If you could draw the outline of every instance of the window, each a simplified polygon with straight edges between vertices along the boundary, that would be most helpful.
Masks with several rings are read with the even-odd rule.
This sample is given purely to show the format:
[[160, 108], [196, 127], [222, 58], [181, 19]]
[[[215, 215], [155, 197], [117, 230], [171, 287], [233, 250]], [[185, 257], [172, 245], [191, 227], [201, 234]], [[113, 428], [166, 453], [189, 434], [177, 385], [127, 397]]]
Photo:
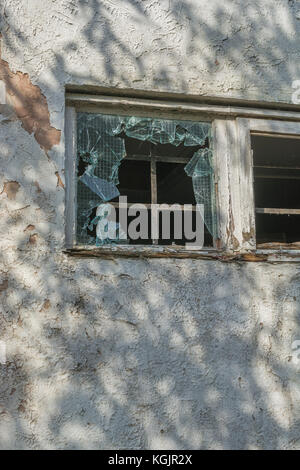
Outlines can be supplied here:
[[[284, 259], [283, 252], [294, 259], [300, 259], [300, 192], [298, 188], [300, 177], [300, 113], [296, 111], [281, 111], [274, 109], [207, 105], [202, 103], [180, 102], [170, 100], [148, 99], [68, 93], [67, 98], [65, 139], [66, 143], [66, 245], [69, 253], [101, 255], [108, 252], [123, 255], [168, 256], [210, 258], [226, 260], [241, 259], [252, 261]], [[177, 204], [180, 209], [189, 204], [190, 218], [194, 224], [198, 205], [203, 204], [204, 246], [197, 253], [187, 250], [184, 229], [179, 237], [171, 230], [166, 240], [161, 230], [153, 237], [150, 210], [152, 204]], [[130, 212], [133, 205], [142, 204], [146, 207], [147, 228], [136, 238], [127, 233], [125, 238], [120, 236], [122, 225], [120, 221], [124, 196], [128, 204], [128, 226], [136, 215]], [[108, 202], [116, 214], [116, 236], [103, 239], [101, 230], [102, 210]], [[171, 214], [171, 227], [177, 213], [175, 209]], [[159, 215], [161, 221], [164, 213], [162, 209]]]
[[[178, 205], [183, 209], [184, 205], [190, 205], [192, 224], [195, 228], [197, 204], [204, 204], [204, 246], [213, 246], [213, 239], [216, 234], [216, 213], [214, 205], [214, 187], [211, 142], [211, 124], [207, 122], [199, 122], [146, 117], [129, 116], [84, 112], [77, 112], [77, 185], [76, 240], [78, 244], [101, 246], [109, 244], [147, 245], [175, 245], [182, 246], [191, 241], [185, 237], [184, 218], [181, 212], [179, 236], [174, 229], [174, 220], [177, 212], [170, 210], [170, 232], [163, 232], [163, 209], [159, 211], [158, 238], [153, 237], [150, 209], [152, 204]], [[121, 208], [119, 200], [120, 196], [126, 197], [129, 209], [127, 215], [127, 227], [137, 215], [130, 213], [131, 204], [143, 204], [147, 209], [146, 219], [143, 219], [144, 226], [139, 228], [137, 236], [132, 237], [126, 226], [126, 237], [121, 237], [118, 231], [123, 230], [119, 214]], [[115, 208], [116, 230], [112, 238], [108, 233], [108, 225], [103, 225], [102, 209], [106, 210], [107, 202]], [[106, 213], [108, 221], [110, 215]]]
[[281, 245], [294, 244], [298, 243], [300, 248], [300, 139], [284, 137], [252, 135], [252, 139], [254, 178], [254, 189], [256, 220], [256, 238], [258, 246], [270, 243]]
[[[253, 174], [252, 178], [253, 182], [252, 187], [249, 191], [249, 197], [252, 201], [253, 215], [255, 219], [256, 248], [268, 250], [300, 250], [300, 192], [299, 188], [300, 168], [300, 123], [271, 119], [251, 119], [243, 121], [251, 135], [251, 144]], [[288, 113], [283, 113], [282, 117], [292, 118]]]

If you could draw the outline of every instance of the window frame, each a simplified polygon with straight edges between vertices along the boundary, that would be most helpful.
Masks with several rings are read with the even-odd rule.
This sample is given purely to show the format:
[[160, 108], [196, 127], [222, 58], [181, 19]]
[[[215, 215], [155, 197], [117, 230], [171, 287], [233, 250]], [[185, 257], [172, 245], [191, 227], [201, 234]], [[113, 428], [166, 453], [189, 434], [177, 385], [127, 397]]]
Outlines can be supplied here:
[[[282, 244], [286, 246], [281, 248], [275, 243], [264, 243], [262, 249], [256, 242], [256, 230], [255, 213], [256, 215], [254, 188], [253, 163], [253, 156], [251, 146], [251, 135], [266, 136], [276, 138], [280, 137], [287, 138], [300, 138], [300, 121], [290, 121], [274, 119], [266, 120], [268, 119], [240, 118], [238, 120], [238, 125], [246, 130], [246, 134], [249, 136], [246, 142], [244, 150], [249, 167], [250, 165], [249, 178], [249, 183], [246, 189], [245, 200], [249, 200], [248, 209], [248, 213], [251, 224], [250, 230], [253, 235], [251, 242], [253, 249], [258, 253], [263, 253], [270, 254], [274, 253], [286, 255], [290, 254], [294, 257], [300, 257], [300, 249], [293, 249], [293, 244]], [[240, 173], [243, 174], [242, 168]]]
[[[255, 218], [252, 153], [251, 146], [251, 134], [286, 135], [300, 136], [300, 112], [243, 107], [220, 106], [171, 100], [92, 95], [77, 93], [67, 93], [65, 115], [65, 161], [66, 199], [65, 215], [66, 219], [65, 241], [66, 251], [79, 256], [131, 256], [195, 258], [230, 260], [238, 259], [250, 261], [278, 261], [287, 259], [300, 261], [300, 250], [262, 250], [257, 248], [255, 234]], [[119, 245], [99, 247], [76, 245], [76, 229], [76, 111], [123, 115], [131, 115], [171, 119], [212, 122], [213, 160], [216, 203], [219, 239], [214, 240], [214, 247], [203, 247], [200, 251], [189, 250], [179, 246], [149, 245]]]

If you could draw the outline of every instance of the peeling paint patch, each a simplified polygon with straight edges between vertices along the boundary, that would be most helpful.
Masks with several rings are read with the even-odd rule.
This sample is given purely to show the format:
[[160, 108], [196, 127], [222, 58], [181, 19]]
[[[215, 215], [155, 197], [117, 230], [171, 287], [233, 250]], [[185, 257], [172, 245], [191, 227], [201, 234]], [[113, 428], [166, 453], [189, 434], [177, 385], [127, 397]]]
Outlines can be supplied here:
[[8, 287], [8, 281], [7, 279], [5, 280], [1, 283], [0, 284], [0, 292], [1, 292], [7, 289]]
[[[12, 106], [3, 104], [0, 104], [0, 123], [3, 123], [16, 120], [17, 118], [16, 114]], [[0, 81], [0, 83], [4, 83], [2, 82]]]
[[20, 404], [19, 404], [18, 408], [17, 408], [20, 413], [25, 413], [26, 411], [26, 404], [27, 404], [25, 400], [21, 400]]
[[65, 189], [64, 183], [63, 182], [60, 176], [58, 171], [56, 171], [55, 174], [57, 178], [57, 187], [61, 187], [61, 188]]
[[6, 345], [4, 341], [0, 341], [0, 364], [5, 364], [6, 362]]
[[47, 310], [51, 307], [51, 303], [49, 299], [46, 299], [44, 302], [42, 307], [40, 311], [41, 313], [43, 310]]
[[254, 229], [252, 229], [248, 232], [242, 232], [243, 238], [244, 241], [247, 242], [251, 241], [255, 236], [255, 234]]
[[35, 229], [35, 226], [30, 224], [24, 229], [24, 232], [31, 231]]
[[29, 134], [33, 133], [36, 140], [40, 146], [46, 153], [55, 145], [59, 144], [61, 135], [61, 131], [50, 125], [50, 115], [46, 98], [42, 93], [38, 86], [32, 84], [28, 74], [19, 71], [15, 73], [11, 71], [7, 62], [0, 59], [0, 80], [4, 81], [8, 95], [18, 117], [22, 121], [22, 126]]
[[13, 200], [16, 198], [16, 195], [19, 189], [20, 185], [18, 182], [14, 181], [8, 181], [4, 183], [3, 192], [2, 190], [1, 194], [6, 193], [8, 199]]
[[36, 181], [35, 180], [34, 184], [36, 188], [37, 193], [41, 193], [42, 191], [38, 182]]
[[39, 235], [35, 233], [35, 234], [30, 235], [29, 239], [29, 243], [32, 245], [36, 244], [38, 236]]

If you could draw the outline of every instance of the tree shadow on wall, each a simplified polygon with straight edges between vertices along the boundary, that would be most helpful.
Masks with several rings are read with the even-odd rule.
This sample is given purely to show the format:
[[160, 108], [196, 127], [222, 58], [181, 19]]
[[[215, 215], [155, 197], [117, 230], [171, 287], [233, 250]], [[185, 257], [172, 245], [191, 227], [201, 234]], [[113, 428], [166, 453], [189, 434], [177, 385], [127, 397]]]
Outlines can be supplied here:
[[[299, 274], [297, 268], [281, 265], [251, 264], [177, 259], [99, 259], [71, 258], [63, 253], [64, 231], [64, 191], [55, 178], [53, 161], [59, 161], [59, 150], [53, 149], [48, 158], [17, 120], [0, 124], [3, 181], [18, 181], [20, 188], [12, 201], [2, 192], [1, 309], [1, 335], [8, 348], [7, 363], [0, 365], [0, 439], [2, 448], [108, 448], [233, 449], [298, 447], [299, 419], [295, 405], [296, 373], [289, 356], [290, 324], [297, 326]], [[256, 5], [232, 1], [230, 9], [210, 1], [210, 22], [205, 22], [199, 3], [171, 2], [165, 9], [157, 3], [123, 1], [119, 9], [113, 3], [93, 1], [61, 2], [71, 19], [86, 18], [80, 33], [65, 46], [65, 50], [84, 56], [82, 37], [92, 46], [100, 62], [104, 60], [106, 79], [133, 88], [118, 59], [124, 55], [139, 75], [149, 74], [148, 51], [135, 52], [128, 35], [113, 28], [113, 19], [123, 12], [134, 31], [140, 23], [149, 34], [155, 32], [160, 39], [151, 43], [151, 53], [157, 57], [165, 49], [170, 62], [178, 65], [178, 75], [174, 86], [174, 75], [161, 60], [150, 71], [153, 90], [160, 83], [164, 89], [189, 90], [185, 72], [187, 57], [198, 55], [197, 45], [203, 41], [201, 56], [207, 70], [214, 75], [223, 61], [237, 71], [242, 60], [247, 62], [248, 83], [260, 81], [269, 84], [281, 73], [290, 84], [293, 79], [286, 57], [288, 51], [296, 50], [297, 25], [290, 1], [289, 19], [294, 31], [284, 32], [276, 18], [262, 15], [251, 22]], [[7, 1], [7, 47], [19, 54], [21, 46], [29, 51], [33, 48], [31, 38], [19, 31]], [[65, 77], [65, 83], [93, 82], [93, 75], [69, 77], [66, 56], [56, 50], [50, 73], [52, 77]], [[186, 31], [186, 57], [169, 40], [172, 28]], [[257, 50], [253, 38], [262, 28], [272, 36], [274, 47]], [[37, 83], [53, 97], [55, 81]], [[202, 73], [194, 63], [197, 81]], [[251, 20], [243, 24], [242, 16]]]

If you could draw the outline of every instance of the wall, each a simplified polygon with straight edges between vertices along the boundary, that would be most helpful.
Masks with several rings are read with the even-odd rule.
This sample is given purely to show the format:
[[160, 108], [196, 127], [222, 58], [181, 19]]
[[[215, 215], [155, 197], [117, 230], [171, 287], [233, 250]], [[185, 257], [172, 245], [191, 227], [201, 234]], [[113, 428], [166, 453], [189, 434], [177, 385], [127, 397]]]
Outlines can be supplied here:
[[240, 0], [142, 1], [3, 0], [0, 7], [2, 15], [2, 58], [0, 70], [0, 151], [1, 159], [0, 190], [1, 194], [0, 337], [7, 347], [6, 363], [0, 364], [0, 448], [7, 448], [299, 448], [300, 432], [299, 368], [292, 360], [292, 342], [300, 338], [299, 317], [299, 295], [300, 273], [298, 263], [225, 263], [201, 260], [119, 259], [92, 259], [72, 258], [64, 253], [64, 96], [66, 85], [78, 85], [167, 92], [200, 96], [291, 103], [291, 82], [300, 78], [298, 37], [300, 26], [300, 2], [279, 0], [245, 2]]

